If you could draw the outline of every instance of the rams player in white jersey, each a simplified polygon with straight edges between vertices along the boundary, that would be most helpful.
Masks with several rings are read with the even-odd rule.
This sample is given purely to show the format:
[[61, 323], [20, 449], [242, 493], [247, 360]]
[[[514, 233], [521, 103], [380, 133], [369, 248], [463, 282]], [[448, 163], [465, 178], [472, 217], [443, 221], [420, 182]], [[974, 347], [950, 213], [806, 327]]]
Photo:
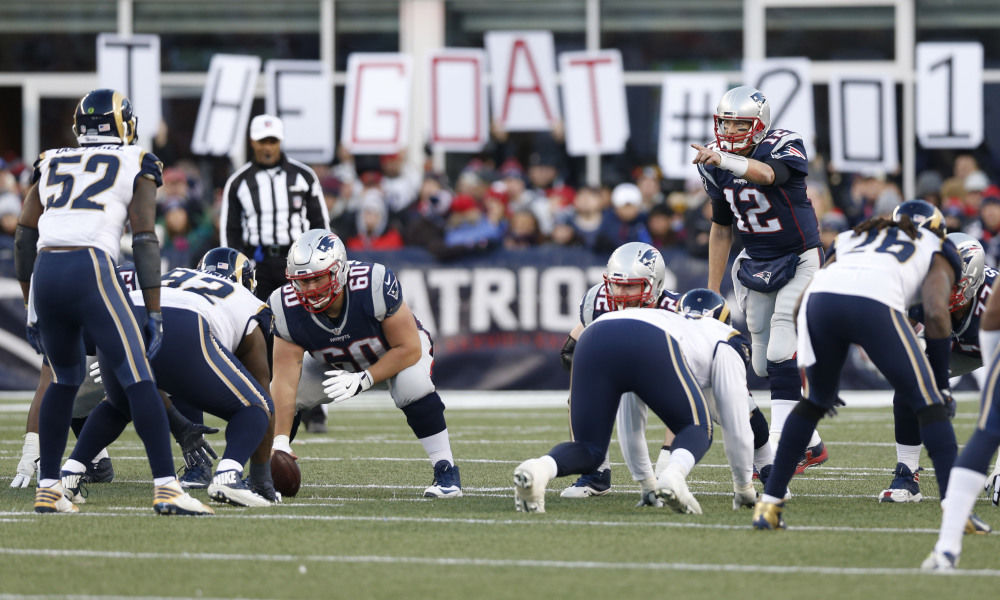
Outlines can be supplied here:
[[[45, 355], [53, 371], [53, 381], [45, 393], [39, 416], [40, 466], [34, 508], [38, 513], [77, 512], [77, 507], [66, 498], [60, 478], [60, 461], [65, 448], [75, 395], [85, 376], [84, 336], [95, 344], [100, 358], [124, 393], [117, 409], [135, 416], [135, 429], [144, 442], [154, 481], [153, 509], [160, 514], [207, 514], [213, 511], [184, 492], [175, 478], [166, 416], [147, 358], [156, 356], [162, 342], [163, 322], [160, 306], [160, 258], [157, 238], [154, 232], [156, 187], [162, 184], [162, 165], [155, 156], [135, 145], [137, 120], [129, 100], [116, 90], [102, 89], [87, 93], [76, 107], [73, 129], [81, 146], [44, 151], [34, 165], [33, 183], [26, 196], [15, 236], [15, 265], [26, 303], [31, 302], [38, 321], [28, 324], [28, 336], [34, 347]], [[137, 276], [149, 313], [142, 325], [134, 318], [123, 283], [115, 271], [125, 222], [130, 223]]]
[[[949, 415], [950, 396], [948, 370], [951, 343], [951, 322], [948, 306], [953, 283], [961, 276], [961, 261], [953, 244], [944, 238], [943, 219], [939, 210], [924, 201], [909, 201], [899, 206], [891, 219], [879, 216], [837, 236], [827, 265], [818, 272], [804, 292], [797, 317], [799, 365], [806, 375], [805, 399], [797, 404], [787, 420], [764, 493], [755, 508], [752, 524], [757, 529], [783, 529], [783, 498], [798, 461], [820, 419], [840, 405], [837, 394], [840, 374], [851, 343], [861, 346], [897, 392], [917, 414], [921, 437], [933, 462], [942, 496], [947, 488], [948, 476], [958, 450]], [[926, 357], [915, 333], [906, 317], [906, 309], [920, 300], [924, 306], [926, 333]]]

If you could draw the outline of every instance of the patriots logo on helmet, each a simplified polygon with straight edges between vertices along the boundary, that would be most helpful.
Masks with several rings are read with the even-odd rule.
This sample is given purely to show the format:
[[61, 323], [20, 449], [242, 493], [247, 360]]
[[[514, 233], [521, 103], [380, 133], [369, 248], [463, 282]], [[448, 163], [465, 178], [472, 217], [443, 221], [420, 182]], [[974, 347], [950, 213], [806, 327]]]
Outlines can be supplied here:
[[751, 99], [759, 105], [761, 105], [766, 102], [766, 98], [761, 92], [757, 91], [750, 96]]
[[325, 236], [318, 240], [316, 247], [316, 251], [325, 251], [333, 249], [338, 238], [335, 235], [331, 234]]
[[765, 283], [769, 283], [772, 273], [769, 271], [760, 271], [762, 272], [755, 273], [752, 277], [762, 279]]
[[655, 249], [650, 248], [643, 252], [638, 258], [639, 262], [652, 270], [655, 264], [657, 256]]

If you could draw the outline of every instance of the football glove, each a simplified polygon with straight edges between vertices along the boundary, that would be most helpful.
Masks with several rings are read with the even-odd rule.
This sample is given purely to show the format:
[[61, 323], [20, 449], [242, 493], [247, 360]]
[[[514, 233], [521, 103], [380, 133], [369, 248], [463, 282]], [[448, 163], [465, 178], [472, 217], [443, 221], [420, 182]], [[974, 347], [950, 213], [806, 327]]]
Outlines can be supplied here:
[[272, 456], [274, 452], [279, 450], [288, 454], [296, 460], [299, 458], [292, 451], [290, 447], [290, 440], [288, 435], [275, 435], [272, 444]]
[[42, 344], [40, 332], [35, 324], [26, 324], [26, 336], [27, 340], [34, 350], [39, 354], [44, 354], [44, 350]]
[[938, 391], [944, 399], [944, 405], [948, 415], [949, 419], [953, 419], [956, 415], [956, 403], [951, 393], [950, 389], [942, 389]]
[[176, 440], [181, 447], [185, 463], [188, 468], [192, 468], [197, 465], [210, 466], [213, 459], [217, 459], [218, 455], [205, 438], [203, 434], [216, 434], [220, 429], [191, 422], [187, 423], [175, 436]]
[[94, 361], [91, 365], [89, 375], [95, 384], [102, 384], [103, 380], [100, 371], [100, 364], [98, 361]]
[[373, 384], [371, 376], [367, 370], [357, 373], [352, 373], [341, 370], [332, 370], [324, 372], [329, 378], [323, 381], [324, 392], [333, 403], [338, 403], [353, 397], [370, 388]]
[[38, 434], [29, 432], [25, 434], [21, 457], [16, 470], [16, 473], [10, 485], [13, 488], [23, 488], [28, 487], [31, 483], [33, 476], [37, 476], [38, 466], [40, 456]]
[[144, 328], [148, 338], [147, 352], [146, 353], [148, 359], [152, 360], [159, 351], [162, 343], [163, 331], [163, 319], [162, 312], [156, 311], [150, 311]]
[[657, 508], [663, 507], [663, 501], [656, 494], [657, 479], [654, 476], [640, 481], [640, 499], [636, 506], [638, 508], [649, 506]]
[[1000, 469], [995, 469], [992, 474], [988, 477], [984, 486], [987, 494], [994, 506], [1000, 506]]

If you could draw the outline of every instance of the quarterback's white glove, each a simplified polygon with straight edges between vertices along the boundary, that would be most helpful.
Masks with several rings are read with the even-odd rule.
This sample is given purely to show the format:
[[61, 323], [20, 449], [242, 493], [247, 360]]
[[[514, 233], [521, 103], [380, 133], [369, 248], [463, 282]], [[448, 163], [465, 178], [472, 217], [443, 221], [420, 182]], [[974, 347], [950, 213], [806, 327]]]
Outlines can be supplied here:
[[357, 373], [353, 373], [341, 370], [332, 370], [324, 372], [329, 378], [323, 381], [324, 393], [334, 403], [338, 403], [357, 395], [369, 389], [373, 384], [371, 376], [367, 370]]
[[91, 365], [89, 374], [94, 383], [98, 384], [102, 384], [102, 377], [100, 371], [100, 363], [95, 360]]
[[38, 433], [26, 433], [24, 439], [21, 458], [17, 467], [16, 473], [10, 485], [13, 488], [23, 488], [28, 487], [31, 483], [33, 476], [37, 476], [38, 466], [40, 455]]
[[995, 469], [991, 475], [987, 479], [984, 487], [993, 505], [1000, 506], [1000, 469]]

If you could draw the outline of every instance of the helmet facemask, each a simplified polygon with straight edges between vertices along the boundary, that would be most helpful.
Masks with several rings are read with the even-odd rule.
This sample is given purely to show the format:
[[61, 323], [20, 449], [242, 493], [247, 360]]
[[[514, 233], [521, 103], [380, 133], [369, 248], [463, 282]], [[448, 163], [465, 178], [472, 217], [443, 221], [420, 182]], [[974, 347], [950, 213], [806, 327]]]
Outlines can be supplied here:
[[[614, 311], [632, 307], [649, 307], [654, 305], [656, 300], [652, 283], [648, 278], [640, 277], [628, 277], [621, 274], [604, 274], [605, 290], [609, 310]], [[635, 293], [625, 293], [618, 290], [623, 286], [639, 286], [639, 291]]]
[[[715, 137], [720, 150], [733, 153], [739, 153], [755, 146], [763, 138], [761, 134], [766, 131], [764, 123], [758, 118], [745, 118], [731, 117], [715, 114], [714, 118], [715, 124]], [[749, 125], [745, 132], [726, 134], [726, 122], [737, 121]]]
[[317, 272], [311, 272], [299, 275], [288, 275], [288, 279], [299, 302], [306, 310], [312, 313], [320, 313], [327, 309], [343, 292], [343, 284], [340, 278], [334, 275], [334, 268], [338, 272], [343, 271], [343, 264], [338, 262], [330, 268]]

